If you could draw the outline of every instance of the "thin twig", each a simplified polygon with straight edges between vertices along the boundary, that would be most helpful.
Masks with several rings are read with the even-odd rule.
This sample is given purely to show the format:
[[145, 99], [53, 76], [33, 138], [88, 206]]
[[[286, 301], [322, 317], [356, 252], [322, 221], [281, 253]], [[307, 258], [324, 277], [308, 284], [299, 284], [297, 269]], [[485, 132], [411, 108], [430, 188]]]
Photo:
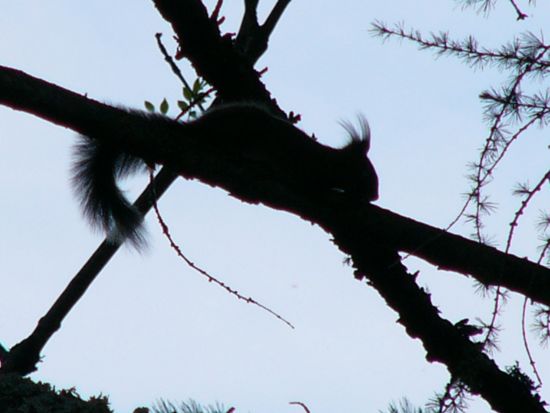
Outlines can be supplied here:
[[526, 330], [526, 311], [528, 299], [529, 298], [525, 297], [522, 308], [522, 317], [521, 324], [522, 336], [524, 348], [528, 357], [529, 362], [533, 372], [536, 377], [540, 388], [543, 383], [538, 371], [536, 364], [532, 355], [528, 341]]
[[[172, 57], [168, 53], [165, 47], [162, 42], [161, 38], [163, 33], [156, 33], [155, 37], [157, 40], [157, 44], [165, 60], [169, 65], [172, 71], [187, 89], [192, 90], [191, 86], [189, 84], [186, 80], [178, 66], [175, 63]], [[206, 110], [199, 101], [197, 104], [202, 111]]]
[[297, 401], [295, 402], [289, 402], [290, 405], [296, 405], [300, 406], [304, 409], [306, 413], [311, 413], [308, 407], [302, 402], [297, 402]]
[[509, 0], [513, 7], [516, 12], [517, 16], [517, 20], [523, 20], [527, 18], [528, 16], [527, 14], [523, 13], [519, 7], [516, 3], [515, 0]]
[[179, 245], [176, 243], [171, 234], [168, 226], [162, 217], [156, 202], [153, 206], [158, 221], [161, 227], [163, 233], [169, 241], [171, 247], [182, 260], [184, 260], [187, 265], [205, 277], [209, 281], [221, 287], [231, 294], [238, 298], [238, 299], [257, 306], [271, 314], [286, 324], [294, 330], [294, 325], [277, 313], [268, 307], [260, 303], [251, 297], [246, 297], [222, 281], [208, 273], [208, 272], [198, 266], [185, 255]]
[[284, 12], [285, 8], [287, 7], [291, 0], [278, 0], [268, 17], [262, 26], [266, 36], [269, 37], [274, 29], [280, 18]]

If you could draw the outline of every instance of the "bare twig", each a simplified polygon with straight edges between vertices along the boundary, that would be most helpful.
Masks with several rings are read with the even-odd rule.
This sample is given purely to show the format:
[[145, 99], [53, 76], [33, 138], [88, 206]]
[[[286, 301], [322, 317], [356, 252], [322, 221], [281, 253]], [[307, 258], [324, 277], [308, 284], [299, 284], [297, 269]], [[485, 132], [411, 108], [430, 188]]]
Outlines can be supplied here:
[[523, 20], [527, 18], [528, 16], [527, 14], [523, 13], [519, 7], [516, 3], [515, 0], [509, 0], [509, 1], [513, 7], [517, 15], [517, 20]]
[[288, 4], [290, 3], [290, 0], [278, 0], [265, 22], [263, 26], [266, 36], [270, 36]]
[[296, 402], [289, 402], [290, 405], [297, 405], [302, 407], [306, 413], [311, 413], [308, 407], [302, 402], [294, 401]]
[[[219, 279], [198, 266], [184, 254], [180, 246], [176, 243], [171, 234], [168, 226], [164, 220], [157, 205], [156, 201], [153, 206], [156, 216], [163, 233], [168, 240], [171, 247], [182, 260], [191, 268], [206, 278], [208, 282], [212, 282], [219, 286], [238, 299], [254, 305], [269, 313], [286, 324], [293, 329], [295, 328], [293, 324], [277, 313], [268, 307], [260, 303], [251, 297], [246, 297]], [[151, 171], [150, 180], [153, 181], [153, 176]]]
[[528, 357], [529, 363], [534, 374], [538, 382], [539, 387], [543, 385], [542, 380], [537, 368], [536, 363], [531, 353], [526, 330], [526, 312], [528, 300], [525, 296], [522, 308], [522, 315], [521, 324], [522, 338], [525, 351]]
[[[192, 90], [190, 85], [185, 78], [181, 72], [181, 71], [167, 51], [161, 40], [162, 33], [156, 33], [155, 38], [156, 38], [159, 49], [165, 60], [169, 65], [171, 69], [174, 74], [182, 83], [187, 89]], [[202, 111], [206, 110], [199, 101], [197, 104]]]

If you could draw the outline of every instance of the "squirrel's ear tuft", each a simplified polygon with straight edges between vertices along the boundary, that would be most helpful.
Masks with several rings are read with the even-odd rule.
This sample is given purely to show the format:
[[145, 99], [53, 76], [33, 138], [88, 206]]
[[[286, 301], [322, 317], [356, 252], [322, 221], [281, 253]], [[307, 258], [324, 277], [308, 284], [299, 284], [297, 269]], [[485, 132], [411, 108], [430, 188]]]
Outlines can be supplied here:
[[371, 135], [370, 128], [367, 120], [365, 116], [359, 113], [358, 117], [358, 128], [349, 121], [341, 121], [340, 123], [347, 133], [350, 141], [344, 149], [348, 149], [347, 148], [355, 150], [360, 151], [362, 155], [366, 155], [370, 149]]

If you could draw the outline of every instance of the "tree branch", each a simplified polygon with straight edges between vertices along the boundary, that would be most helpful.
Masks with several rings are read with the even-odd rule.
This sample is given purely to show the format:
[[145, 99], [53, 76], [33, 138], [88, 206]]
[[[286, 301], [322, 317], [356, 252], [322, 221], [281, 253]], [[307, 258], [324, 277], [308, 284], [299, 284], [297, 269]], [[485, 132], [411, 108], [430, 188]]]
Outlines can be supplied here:
[[187, 57], [192, 63], [197, 73], [216, 89], [226, 101], [241, 100], [253, 100], [265, 103], [270, 103], [271, 97], [265, 86], [260, 80], [258, 74], [249, 63], [234, 49], [230, 35], [222, 36], [215, 19], [210, 19], [206, 9], [200, 0], [153, 0], [154, 4], [165, 20], [169, 22], [177, 36], [183, 56]]
[[335, 213], [329, 216], [319, 217], [322, 221], [322, 226], [334, 235], [334, 241], [343, 252], [351, 255], [356, 271], [356, 278], [366, 277], [371, 285], [379, 292], [389, 306], [399, 314], [399, 321], [412, 338], [419, 338], [427, 352], [428, 361], [445, 363], [452, 377], [466, 384], [472, 393], [481, 395], [495, 410], [503, 413], [532, 412], [546, 413], [544, 405], [539, 396], [532, 393], [533, 389], [518, 377], [501, 371], [492, 359], [482, 352], [482, 345], [471, 341], [467, 333], [447, 320], [440, 317], [438, 309], [431, 303], [430, 295], [416, 284], [414, 275], [408, 274], [401, 262], [396, 250], [379, 245], [376, 237], [357, 226], [353, 214], [353, 207], [349, 208], [342, 207]]
[[[87, 135], [96, 128], [113, 128], [117, 133], [107, 134], [110, 139], [118, 139], [117, 144], [148, 162], [168, 165], [185, 177], [198, 179], [207, 184], [224, 188], [234, 196], [246, 202], [263, 203], [274, 208], [288, 211], [317, 224], [332, 234], [337, 245], [352, 256], [359, 277], [365, 276], [398, 314], [409, 335], [421, 338], [428, 353], [428, 360], [446, 363], [451, 373], [466, 383], [472, 392], [480, 394], [501, 412], [524, 411], [543, 412], [540, 401], [516, 378], [501, 371], [458, 327], [439, 317], [427, 294], [415, 284], [414, 277], [407, 275], [396, 251], [407, 251], [444, 268], [469, 272], [482, 282], [514, 285], [519, 284], [529, 296], [549, 290], [550, 270], [479, 244], [397, 215], [378, 207], [350, 199], [337, 192], [304, 191], [293, 187], [271, 156], [269, 146], [264, 154], [260, 145], [252, 149], [256, 156], [252, 161], [246, 157], [239, 158], [236, 154], [251, 149], [237, 147], [231, 153], [219, 148], [220, 142], [211, 136], [181, 136], [181, 125], [174, 122], [171, 132], [159, 137], [148, 121], [139, 115], [103, 104], [10, 68], [0, 67], [0, 103], [18, 110], [22, 110]], [[122, 132], [130, 123], [143, 129], [145, 138], [137, 139]], [[482, 263], [479, 268], [471, 263], [478, 260]], [[541, 302], [550, 302], [546, 295]], [[37, 343], [27, 343], [31, 347]]]
[[254, 63], [264, 53], [268, 46], [269, 37], [274, 29], [286, 7], [290, 2], [290, 0], [278, 0], [268, 17], [263, 25], [259, 25], [257, 14], [258, 0], [245, 0], [245, 10], [242, 22], [235, 43], [236, 47], [244, 53]]
[[452, 271], [471, 276], [476, 280], [486, 286], [501, 286], [520, 294], [540, 303], [550, 305], [550, 269], [523, 258], [511, 254], [507, 254], [495, 248], [451, 233], [397, 214], [387, 210], [373, 206], [372, 210], [356, 211], [361, 215], [357, 220], [365, 222], [365, 230], [375, 234], [381, 243], [425, 260], [443, 270]]
[[[122, 131], [128, 122], [141, 122], [142, 130], [149, 130], [151, 139], [138, 141], [123, 133], [115, 134], [121, 146], [150, 163], [169, 164], [186, 177], [198, 179], [207, 184], [224, 188], [243, 201], [254, 203], [262, 202], [274, 208], [286, 210], [299, 215], [302, 207], [301, 195], [282, 187], [281, 176], [266, 171], [277, 171], [276, 165], [259, 165], [248, 162], [244, 159], [236, 159], [219, 148], [221, 137], [217, 139], [184, 138], [175, 124], [173, 136], [163, 136], [162, 143], [146, 121], [117, 108], [106, 105], [10, 68], [0, 67], [0, 103], [18, 110], [22, 110], [81, 133], [90, 134], [90, 129], [109, 125], [115, 131]], [[502, 286], [550, 306], [550, 269], [481, 244], [399, 215], [375, 206], [366, 204], [356, 208], [353, 214], [355, 222], [384, 245], [419, 257], [443, 269], [470, 275], [485, 285]], [[269, 162], [270, 154], [265, 153], [262, 158]]]
[[[73, 307], [81, 298], [103, 268], [118, 250], [124, 241], [123, 239], [105, 239], [73, 278], [49, 310], [39, 321], [33, 332], [25, 339], [13, 346], [10, 351], [0, 355], [1, 370], [2, 374], [11, 373], [26, 375], [35, 371], [40, 358], [40, 354], [47, 342], [60, 327], [63, 320]], [[143, 215], [152, 207], [156, 199], [161, 196], [174, 181], [177, 176], [172, 173], [169, 168], [163, 168], [157, 175], [155, 180], [149, 184], [134, 204]]]

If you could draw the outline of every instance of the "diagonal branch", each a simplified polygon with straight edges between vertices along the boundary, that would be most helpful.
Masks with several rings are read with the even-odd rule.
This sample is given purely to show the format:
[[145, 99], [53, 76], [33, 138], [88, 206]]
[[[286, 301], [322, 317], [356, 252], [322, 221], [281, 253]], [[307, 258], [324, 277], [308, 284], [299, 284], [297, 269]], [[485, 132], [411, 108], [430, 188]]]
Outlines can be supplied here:
[[268, 17], [263, 25], [259, 25], [257, 14], [258, 0], [245, 0], [245, 10], [242, 22], [235, 43], [238, 49], [244, 52], [245, 55], [254, 62], [267, 50], [269, 38], [285, 9], [291, 0], [278, 0]]
[[366, 223], [367, 230], [371, 233], [375, 233], [380, 242], [404, 252], [425, 260], [443, 270], [453, 271], [465, 275], [469, 275], [482, 284], [488, 286], [501, 286], [530, 298], [540, 303], [550, 304], [550, 269], [523, 258], [502, 252], [495, 248], [451, 233], [397, 214], [384, 209], [372, 206], [372, 210], [357, 211], [361, 216], [358, 220]]
[[[82, 268], [75, 276], [44, 317], [41, 318], [37, 326], [30, 336], [14, 346], [9, 352], [0, 346], [0, 361], [2, 373], [15, 372], [24, 375], [34, 371], [39, 360], [42, 349], [54, 333], [60, 328], [62, 321], [82, 296], [103, 268], [119, 249], [124, 240], [107, 241], [107, 238], [98, 248]], [[177, 178], [178, 174], [172, 169], [165, 166], [142, 193], [134, 205], [144, 215], [150, 210], [154, 200], [159, 198], [163, 193]], [[270, 30], [264, 37], [267, 46], [267, 40], [277, 20], [285, 9], [278, 2], [270, 17], [272, 21]], [[243, 50], [244, 58], [249, 57], [248, 59], [241, 59], [242, 62], [255, 62], [265, 50], [255, 51], [253, 56], [251, 50]], [[80, 113], [72, 113], [72, 121], [81, 122], [89, 125], [89, 118], [79, 118]], [[49, 113], [51, 120], [55, 119], [58, 112], [65, 110], [55, 105]], [[260, 95], [256, 96], [256, 100], [262, 100], [264, 90], [260, 87], [255, 91]], [[79, 99], [79, 96], [67, 91], [73, 102]], [[206, 28], [212, 28], [210, 24], [213, 19], [203, 21]], [[280, 111], [273, 102], [268, 102], [274, 111]], [[15, 98], [12, 107], [17, 108], [18, 102]], [[20, 90], [20, 92], [14, 91], [16, 96], [19, 92], [25, 95], [27, 91]], [[33, 100], [30, 104], [32, 108], [37, 102]], [[221, 39], [218, 31], [217, 39], [219, 43]], [[60, 125], [68, 126], [61, 121]], [[97, 102], [89, 101], [92, 105]], [[47, 93], [48, 87], [43, 90]], [[211, 40], [216, 40], [216, 35]], [[223, 92], [218, 95], [223, 97]], [[160, 37], [157, 35], [158, 42]]]
[[[36, 370], [36, 365], [39, 361], [41, 351], [52, 336], [61, 326], [61, 322], [87, 290], [98, 274], [118, 250], [124, 241], [120, 239], [110, 240], [105, 239], [102, 243], [74, 277], [46, 314], [39, 321], [31, 335], [14, 346], [0, 358], [2, 373], [15, 373], [26, 376]], [[168, 168], [163, 168], [153, 182], [149, 184], [134, 204], [143, 215], [152, 208], [154, 201], [163, 194], [177, 176], [172, 173]]]
[[342, 206], [335, 213], [317, 218], [321, 226], [333, 234], [335, 244], [344, 252], [351, 255], [356, 271], [356, 278], [366, 277], [369, 284], [376, 289], [390, 307], [398, 313], [400, 323], [404, 326], [409, 336], [420, 339], [427, 352], [427, 361], [444, 363], [452, 377], [464, 383], [472, 393], [481, 395], [496, 411], [503, 413], [531, 412], [546, 413], [544, 404], [536, 394], [532, 394], [533, 389], [518, 377], [501, 371], [493, 360], [483, 353], [481, 344], [471, 341], [467, 331], [439, 316], [439, 311], [431, 302], [430, 295], [416, 284], [414, 275], [408, 274], [395, 249], [379, 245], [377, 238], [360, 226], [353, 217], [353, 207]]
[[[184, 177], [198, 179], [207, 184], [224, 188], [234, 196], [246, 202], [263, 203], [273, 208], [289, 211], [300, 216], [303, 205], [302, 196], [284, 187], [285, 178], [276, 165], [269, 165], [272, 155], [257, 141], [257, 157], [263, 151], [261, 157], [266, 163], [258, 164], [244, 158], [235, 158], [235, 148], [230, 152], [219, 149], [223, 143], [223, 137], [205, 139], [182, 136], [176, 122], [172, 134], [164, 136], [160, 144], [155, 128], [140, 116], [103, 104], [10, 68], [0, 67], [0, 104], [28, 112], [81, 133], [88, 133], [99, 125], [104, 129], [108, 127], [115, 131], [123, 131], [126, 124], [136, 121], [149, 139], [136, 140], [134, 136], [122, 133], [110, 134], [110, 138], [118, 138], [117, 144], [150, 163], [172, 165]], [[382, 245], [417, 256], [443, 269], [470, 275], [483, 284], [506, 287], [541, 303], [550, 305], [550, 269], [465, 238], [447, 232], [369, 204], [357, 205], [353, 215], [356, 225], [360, 225]], [[327, 214], [338, 205], [327, 205]]]

